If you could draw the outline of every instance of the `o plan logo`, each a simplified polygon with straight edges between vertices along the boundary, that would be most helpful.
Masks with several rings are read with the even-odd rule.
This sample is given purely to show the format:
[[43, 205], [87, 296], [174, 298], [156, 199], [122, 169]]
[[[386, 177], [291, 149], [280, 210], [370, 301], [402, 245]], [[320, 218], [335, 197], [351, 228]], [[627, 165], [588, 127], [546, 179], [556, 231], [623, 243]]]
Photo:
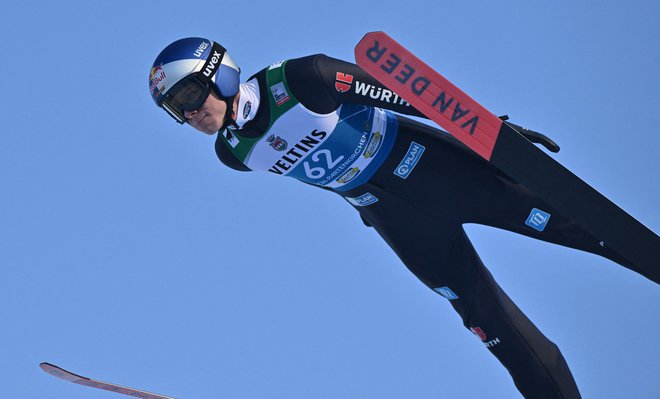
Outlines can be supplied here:
[[356, 198], [345, 197], [349, 202], [355, 206], [364, 207], [375, 203], [378, 202], [378, 198], [372, 194], [368, 192]]
[[413, 141], [410, 146], [408, 151], [402, 160], [393, 173], [398, 176], [404, 179], [408, 177], [415, 167], [422, 155], [425, 150], [425, 147]]

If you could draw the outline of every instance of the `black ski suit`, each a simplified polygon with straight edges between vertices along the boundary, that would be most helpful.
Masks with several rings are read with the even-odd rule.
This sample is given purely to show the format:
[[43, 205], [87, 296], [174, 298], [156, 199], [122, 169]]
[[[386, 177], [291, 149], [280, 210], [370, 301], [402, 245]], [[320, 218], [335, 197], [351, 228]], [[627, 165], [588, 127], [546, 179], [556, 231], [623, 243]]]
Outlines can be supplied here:
[[[504, 175], [446, 133], [397, 114], [395, 118], [396, 136], [382, 155], [382, 162], [366, 181], [355, 187], [323, 187], [337, 193], [352, 203], [366, 225], [372, 226], [396, 253], [411, 272], [430, 288], [447, 298], [463, 320], [464, 326], [480, 338], [491, 353], [507, 368], [520, 392], [527, 398], [579, 398], [580, 394], [569, 369], [557, 346], [543, 335], [500, 288], [479, 258], [462, 227], [463, 223], [479, 223], [604, 256], [625, 266], [625, 262], [603, 248], [596, 239], [562, 216], [519, 184]], [[239, 128], [221, 132], [216, 143], [216, 152], [223, 163], [237, 170], [251, 170], [248, 162], [257, 150], [240, 153], [231, 150], [242, 140], [268, 139], [273, 150], [292, 149], [268, 170], [281, 175], [311, 155], [311, 146], [293, 145], [284, 138], [270, 132], [274, 118], [272, 109], [294, 97], [307, 109], [318, 114], [329, 114], [344, 106], [360, 104], [417, 116], [421, 114], [390, 92], [357, 66], [321, 54], [287, 61], [282, 67], [286, 86], [266, 80], [267, 68], [250, 79], [257, 84], [259, 101], [257, 113]], [[247, 117], [255, 104], [251, 103], [238, 108]], [[334, 181], [346, 182], [354, 177], [345, 175]], [[307, 176], [314, 176], [314, 168], [306, 165]], [[348, 165], [345, 170], [357, 173], [360, 168]], [[362, 139], [359, 151], [367, 152]], [[328, 164], [333, 159], [328, 151]], [[365, 131], [372, 129], [368, 122]], [[326, 173], [317, 168], [317, 174]]]

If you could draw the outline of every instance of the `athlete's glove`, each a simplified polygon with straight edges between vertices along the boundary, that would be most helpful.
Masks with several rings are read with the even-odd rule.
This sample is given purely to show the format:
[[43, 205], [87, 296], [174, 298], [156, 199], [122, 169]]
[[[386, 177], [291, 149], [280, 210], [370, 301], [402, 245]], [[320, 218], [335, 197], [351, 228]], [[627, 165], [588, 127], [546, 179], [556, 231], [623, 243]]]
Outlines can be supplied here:
[[560, 148], [553, 140], [541, 133], [527, 129], [521, 126], [508, 122], [508, 114], [498, 117], [507, 123], [531, 142], [541, 144], [550, 151], [554, 153], [559, 152]]

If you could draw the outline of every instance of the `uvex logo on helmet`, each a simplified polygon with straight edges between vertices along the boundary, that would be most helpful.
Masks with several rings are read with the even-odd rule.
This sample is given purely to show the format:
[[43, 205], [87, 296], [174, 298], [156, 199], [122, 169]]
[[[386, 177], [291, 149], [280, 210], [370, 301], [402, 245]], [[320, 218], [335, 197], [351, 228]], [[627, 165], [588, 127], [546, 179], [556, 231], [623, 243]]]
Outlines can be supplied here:
[[208, 43], [204, 41], [198, 47], [194, 53], [194, 56], [198, 58], [201, 57], [205, 49], [209, 47], [209, 45]]
[[214, 51], [210, 61], [204, 70], [203, 73], [205, 76], [209, 77], [212, 75], [216, 68], [218, 63], [221, 61], [222, 57], [222, 53], [217, 51]]

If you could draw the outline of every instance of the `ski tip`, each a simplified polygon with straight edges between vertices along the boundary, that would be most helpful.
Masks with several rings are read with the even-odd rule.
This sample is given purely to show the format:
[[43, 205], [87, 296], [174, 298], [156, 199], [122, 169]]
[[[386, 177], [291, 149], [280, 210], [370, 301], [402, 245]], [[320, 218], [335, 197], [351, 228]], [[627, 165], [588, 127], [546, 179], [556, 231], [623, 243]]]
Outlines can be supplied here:
[[54, 365], [47, 362], [41, 362], [39, 365], [39, 367], [43, 370], [48, 373], [54, 368], [58, 368], [58, 367]]
[[373, 39], [374, 37], [383, 36], [383, 35], [386, 36], [388, 35], [383, 31], [370, 31], [372, 32], [367, 32], [360, 41], [360, 43]]
[[355, 57], [359, 64], [359, 60], [363, 57], [369, 52], [378, 48], [379, 44], [378, 43], [383, 41], [388, 42], [395, 42], [392, 38], [383, 31], [373, 31], [366, 33], [363, 37], [358, 43], [354, 49]]
[[42, 370], [51, 375], [58, 378], [68, 381], [73, 382], [77, 382], [81, 380], [85, 380], [86, 378], [70, 372], [65, 370], [60, 367], [47, 362], [43, 362], [39, 364], [39, 365]]
[[379, 31], [381, 30], [377, 31], [373, 31], [367, 32], [364, 36], [364, 37], [373, 36], [381, 35], [385, 35], [387, 34], [383, 31]]

